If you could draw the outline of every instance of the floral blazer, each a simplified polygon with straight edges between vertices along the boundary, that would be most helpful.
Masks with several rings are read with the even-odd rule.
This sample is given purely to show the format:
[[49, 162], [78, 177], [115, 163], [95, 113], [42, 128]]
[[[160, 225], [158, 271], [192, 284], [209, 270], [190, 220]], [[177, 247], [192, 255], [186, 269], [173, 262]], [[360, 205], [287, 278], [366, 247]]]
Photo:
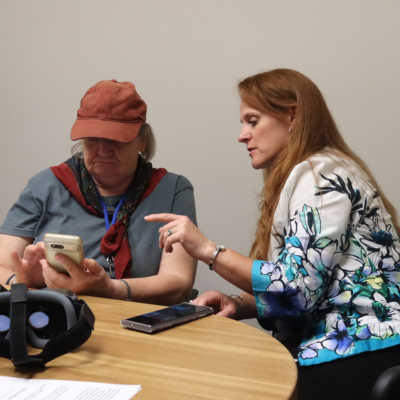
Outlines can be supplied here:
[[281, 341], [293, 339], [300, 343], [298, 350], [298, 362], [304, 366], [316, 364], [346, 357], [359, 353], [376, 350], [400, 344], [400, 247], [399, 238], [377, 192], [361, 171], [354, 164], [340, 160], [333, 156], [319, 155], [297, 165], [290, 175], [281, 194], [274, 218], [275, 230], [285, 239], [283, 244], [272, 236], [271, 242], [270, 261], [254, 261], [252, 271], [253, 288], [260, 324]]

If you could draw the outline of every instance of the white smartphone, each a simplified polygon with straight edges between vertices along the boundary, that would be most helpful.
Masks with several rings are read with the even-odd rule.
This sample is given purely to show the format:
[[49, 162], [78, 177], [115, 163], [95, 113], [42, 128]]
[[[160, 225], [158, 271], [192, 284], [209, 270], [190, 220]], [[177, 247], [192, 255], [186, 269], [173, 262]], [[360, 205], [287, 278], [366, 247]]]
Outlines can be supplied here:
[[56, 260], [54, 256], [58, 253], [63, 254], [72, 260], [75, 264], [81, 268], [83, 268], [83, 262], [84, 256], [83, 249], [82, 240], [79, 236], [58, 234], [47, 233], [44, 235], [45, 253], [48, 264], [58, 271], [58, 272], [68, 274], [67, 270], [63, 266], [61, 263]]
[[211, 307], [194, 305], [189, 303], [182, 303], [180, 304], [165, 308], [160, 310], [121, 320], [121, 325], [127, 328], [147, 333], [153, 333], [178, 325], [215, 313]]

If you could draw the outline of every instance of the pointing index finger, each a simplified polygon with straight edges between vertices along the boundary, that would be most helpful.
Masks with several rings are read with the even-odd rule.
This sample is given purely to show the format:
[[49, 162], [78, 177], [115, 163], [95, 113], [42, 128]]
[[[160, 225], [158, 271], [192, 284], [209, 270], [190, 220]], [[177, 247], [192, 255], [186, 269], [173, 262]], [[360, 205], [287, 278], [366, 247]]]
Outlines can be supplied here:
[[169, 213], [163, 213], [159, 214], [152, 214], [144, 217], [147, 222], [161, 222], [168, 223], [176, 220], [180, 218], [182, 216]]

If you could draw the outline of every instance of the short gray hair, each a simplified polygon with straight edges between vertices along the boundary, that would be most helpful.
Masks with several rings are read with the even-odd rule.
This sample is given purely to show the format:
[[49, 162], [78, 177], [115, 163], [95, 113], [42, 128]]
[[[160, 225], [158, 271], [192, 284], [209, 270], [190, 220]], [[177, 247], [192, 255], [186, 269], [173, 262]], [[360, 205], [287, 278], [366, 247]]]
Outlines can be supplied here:
[[[138, 133], [139, 137], [147, 139], [147, 143], [144, 152], [140, 153], [145, 160], [150, 161], [154, 156], [156, 149], [156, 142], [153, 130], [149, 123], [143, 123]], [[79, 158], [83, 158], [83, 144], [81, 139], [73, 145], [71, 149], [71, 153], [78, 156]]]

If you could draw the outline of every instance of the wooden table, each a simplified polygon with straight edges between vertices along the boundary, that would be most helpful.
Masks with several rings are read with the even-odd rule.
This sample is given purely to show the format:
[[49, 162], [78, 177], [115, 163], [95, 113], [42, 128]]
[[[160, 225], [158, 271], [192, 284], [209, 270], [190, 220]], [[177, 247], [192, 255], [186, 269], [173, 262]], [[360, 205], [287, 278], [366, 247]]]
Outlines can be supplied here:
[[133, 398], [138, 400], [153, 399], [178, 400], [217, 399], [221, 400], [296, 399], [297, 368], [289, 352], [275, 339], [255, 328], [240, 322], [213, 315], [152, 335], [121, 328], [120, 320], [164, 307], [85, 296], [79, 296], [86, 301], [96, 316], [95, 329], [90, 339], [79, 348], [48, 363], [46, 370], [16, 370], [10, 360], [0, 358], [0, 375], [7, 376], [44, 379], [58, 379], [142, 385], [142, 390]]

